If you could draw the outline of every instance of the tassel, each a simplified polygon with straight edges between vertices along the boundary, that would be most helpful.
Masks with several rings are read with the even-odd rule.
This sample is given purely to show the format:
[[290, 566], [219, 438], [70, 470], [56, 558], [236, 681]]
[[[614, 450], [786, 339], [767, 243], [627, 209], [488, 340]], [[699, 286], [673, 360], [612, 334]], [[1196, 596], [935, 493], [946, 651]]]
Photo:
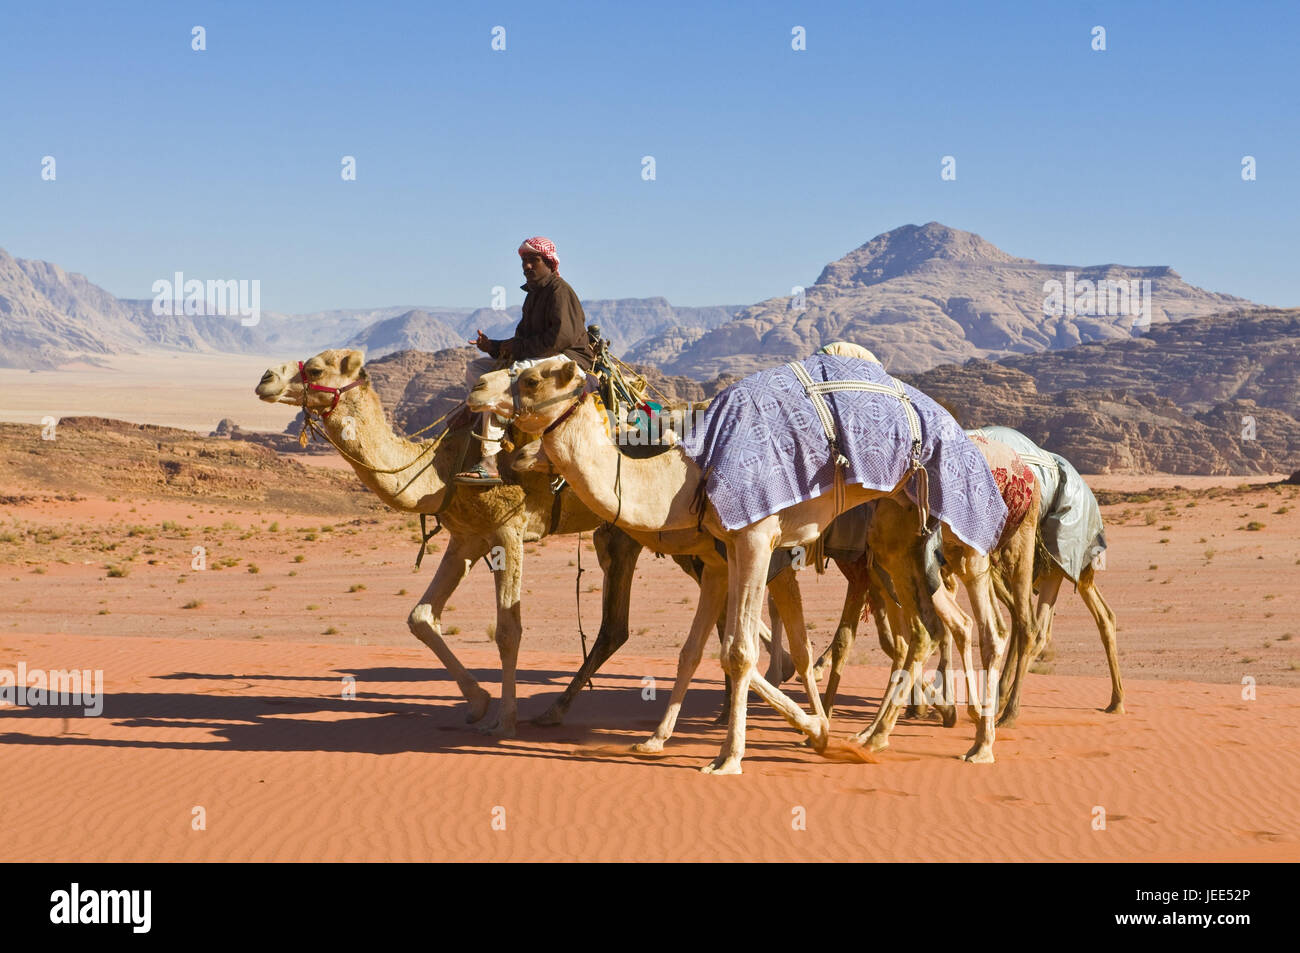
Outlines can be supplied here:
[[929, 500], [928, 473], [924, 467], [919, 467], [916, 471], [916, 489], [918, 512], [920, 525], [919, 530], [919, 535], [925, 535], [929, 519]]

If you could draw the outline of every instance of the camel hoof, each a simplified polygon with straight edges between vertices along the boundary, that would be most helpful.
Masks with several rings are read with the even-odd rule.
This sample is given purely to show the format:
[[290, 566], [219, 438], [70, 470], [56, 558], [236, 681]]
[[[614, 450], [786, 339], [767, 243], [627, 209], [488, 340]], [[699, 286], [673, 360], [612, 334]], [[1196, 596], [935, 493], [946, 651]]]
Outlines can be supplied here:
[[1126, 714], [1126, 712], [1122, 700], [1112, 701], [1112, 703], [1104, 710], [1106, 713], [1117, 714]]
[[701, 773], [711, 775], [739, 775], [743, 773], [739, 758], [718, 758], [700, 768]]
[[499, 739], [515, 738], [516, 732], [515, 726], [511, 724], [494, 723], [489, 725], [478, 726], [475, 730], [484, 736]]
[[957, 711], [955, 706], [941, 706], [936, 709], [940, 716], [943, 727], [947, 728], [951, 728], [955, 726], [958, 719]]
[[538, 726], [549, 727], [562, 726], [564, 719], [564, 712], [554, 705], [547, 709], [541, 714], [532, 719], [531, 723]]
[[637, 744], [633, 746], [634, 750], [641, 753], [653, 754], [662, 752], [664, 745], [664, 740], [652, 737], [646, 741]]
[[963, 755], [962, 760], [971, 763], [994, 763], [994, 757], [991, 750], [977, 746], [970, 751]]
[[808, 741], [813, 750], [818, 753], [825, 752], [830, 740], [830, 723], [828, 718], [823, 717], [815, 718], [816, 728], [815, 732], [808, 735]]
[[888, 737], [882, 733], [868, 734], [864, 733], [860, 733], [853, 739], [870, 751], [881, 751], [888, 747], [889, 743]]
[[491, 695], [482, 689], [478, 689], [467, 699], [468, 709], [465, 719], [467, 724], [472, 724], [481, 720], [488, 712], [491, 701]]
[[814, 666], [812, 670], [812, 678], [815, 684], [820, 684], [826, 675], [829, 665], [825, 663], [821, 663]]
[[1005, 712], [995, 725], [1000, 728], [1015, 728], [1018, 718], [1018, 712]]

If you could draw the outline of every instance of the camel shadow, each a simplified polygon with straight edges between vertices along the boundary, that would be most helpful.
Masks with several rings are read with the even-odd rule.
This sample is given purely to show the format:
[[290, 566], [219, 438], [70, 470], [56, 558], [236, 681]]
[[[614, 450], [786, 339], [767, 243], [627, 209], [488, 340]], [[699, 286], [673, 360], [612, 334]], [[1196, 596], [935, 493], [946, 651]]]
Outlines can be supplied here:
[[[17, 730], [0, 731], [0, 745], [196, 751], [335, 752], [383, 755], [456, 752], [475, 757], [529, 757], [552, 761], [609, 763], [657, 761], [665, 768], [696, 770], [700, 755], [668, 752], [650, 757], [633, 752], [630, 745], [644, 739], [663, 714], [666, 692], [655, 700], [642, 697], [640, 679], [633, 676], [597, 676], [635, 682], [633, 686], [585, 690], [574, 705], [580, 710], [559, 727], [535, 726], [526, 721], [548, 705], [549, 694], [522, 699], [517, 738], [492, 738], [464, 723], [464, 706], [458, 690], [440, 691], [446, 673], [421, 668], [336, 668], [336, 675], [305, 676], [178, 672], [154, 677], [161, 681], [192, 680], [227, 683], [218, 689], [175, 692], [128, 692], [105, 694], [100, 716], [87, 716], [81, 706], [6, 707], [0, 714], [0, 725], [16, 727], [62, 719], [59, 735]], [[684, 705], [675, 740], [682, 745], [720, 743], [726, 727], [713, 723], [724, 697], [721, 680], [696, 682]], [[256, 682], [324, 682], [342, 686], [347, 675], [356, 679], [355, 696], [258, 693]], [[788, 740], [748, 743], [756, 760], [794, 762], [808, 758], [794, 744], [800, 737], [792, 733]], [[141, 737], [92, 738], [77, 726], [90, 717], [103, 718], [119, 729], [139, 730]], [[366, 681], [389, 683], [417, 682], [433, 688], [404, 694], [365, 691]], [[203, 729], [210, 734], [203, 740], [169, 740], [159, 736], [159, 729]], [[571, 672], [530, 672], [527, 681], [540, 684], [568, 683]]]
[[[179, 672], [155, 677], [161, 680], [201, 680], [327, 682], [339, 683], [344, 676], [351, 676], [359, 683], [366, 681], [389, 682], [452, 682], [452, 677], [444, 668], [386, 667], [334, 669], [339, 674], [306, 676], [294, 675]], [[551, 670], [530, 670], [517, 673], [517, 682], [521, 684], [544, 684], [567, 685], [573, 676], [573, 671]], [[469, 669], [470, 674], [480, 683], [500, 685], [500, 667], [494, 668]], [[639, 676], [601, 672], [598, 677], [603, 680], [618, 679], [640, 682]]]

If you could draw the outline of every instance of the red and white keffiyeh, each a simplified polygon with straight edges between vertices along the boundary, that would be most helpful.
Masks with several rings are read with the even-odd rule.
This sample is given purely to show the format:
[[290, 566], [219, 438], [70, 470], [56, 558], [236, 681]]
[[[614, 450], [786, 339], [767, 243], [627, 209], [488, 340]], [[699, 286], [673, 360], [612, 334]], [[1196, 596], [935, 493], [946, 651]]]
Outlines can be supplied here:
[[559, 260], [555, 245], [550, 239], [540, 236], [535, 236], [524, 241], [519, 248], [518, 252], [521, 258], [528, 253], [539, 254], [548, 264], [552, 270], [558, 273]]

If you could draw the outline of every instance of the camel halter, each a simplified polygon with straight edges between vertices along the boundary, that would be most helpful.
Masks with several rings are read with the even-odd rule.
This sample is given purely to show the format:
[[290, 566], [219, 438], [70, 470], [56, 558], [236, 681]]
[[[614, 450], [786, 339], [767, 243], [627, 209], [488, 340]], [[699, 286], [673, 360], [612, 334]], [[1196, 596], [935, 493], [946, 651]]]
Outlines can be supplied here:
[[[595, 392], [594, 377], [587, 373], [581, 385], [573, 390], [538, 402], [529, 408], [528, 413], [532, 413], [541, 408], [568, 400], [573, 400], [572, 404], [542, 431], [541, 436], [547, 435], [563, 423]], [[621, 473], [622, 453], [618, 453], [614, 492], [617, 500], [617, 507], [614, 517], [607, 525], [616, 526], [621, 515], [622, 499]], [[514, 417], [520, 416], [517, 382], [518, 376], [516, 372], [510, 372], [511, 381], [510, 390]]]
[[[302, 401], [303, 427], [299, 436], [299, 445], [306, 447], [309, 433], [318, 434], [334, 447], [337, 452], [355, 465], [375, 474], [386, 475], [398, 473], [411, 467], [432, 451], [436, 450], [450, 431], [449, 427], [432, 439], [407, 463], [396, 467], [385, 469], [376, 468], [358, 459], [347, 452], [331, 437], [329, 433], [314, 422], [312, 414], [318, 412], [323, 419], [328, 418], [337, 407], [342, 394], [360, 385], [363, 380], [357, 379], [341, 388], [334, 388], [307, 382], [304, 371], [304, 362], [298, 361], [299, 378], [304, 385]], [[328, 411], [314, 411], [306, 405], [310, 391], [331, 393], [335, 396]], [[432, 429], [465, 407], [463, 403], [406, 438], [411, 440]], [[453, 493], [444, 493], [444, 503], [434, 515], [438, 515], [444, 509]]]
[[306, 412], [307, 391], [313, 391], [333, 394], [333, 400], [329, 410], [320, 412], [322, 418], [328, 418], [332, 412], [336, 409], [342, 394], [358, 386], [363, 382], [359, 379], [355, 380], [341, 388], [334, 388], [307, 382], [303, 361], [298, 361], [299, 375], [305, 385], [303, 407]]
[[541, 409], [573, 398], [575, 402], [542, 431], [542, 435], [548, 434], [568, 418], [593, 390], [591, 386], [591, 375], [586, 374], [581, 385], [571, 391], [536, 402], [524, 412], [520, 406], [518, 385], [519, 371], [508, 370], [510, 381], [509, 393], [511, 398], [513, 418], [530, 415]]

